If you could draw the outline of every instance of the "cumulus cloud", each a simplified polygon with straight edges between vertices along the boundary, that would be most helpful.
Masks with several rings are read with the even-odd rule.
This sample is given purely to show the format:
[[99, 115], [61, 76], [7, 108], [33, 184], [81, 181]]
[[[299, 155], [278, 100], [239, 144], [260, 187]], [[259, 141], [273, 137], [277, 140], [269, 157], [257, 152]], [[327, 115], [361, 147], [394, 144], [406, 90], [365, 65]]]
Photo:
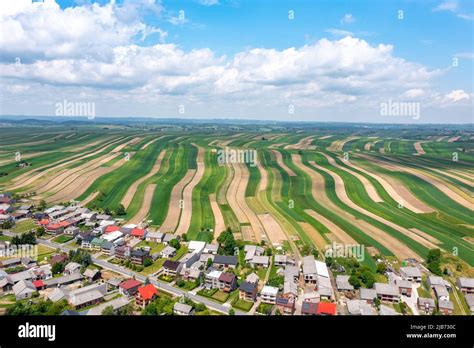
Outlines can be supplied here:
[[449, 100], [453, 102], [457, 102], [465, 99], [468, 100], [470, 99], [470, 95], [463, 90], [452, 90], [450, 93], [446, 94], [446, 96]]
[[470, 13], [471, 14], [465, 13], [461, 10], [458, 0], [448, 0], [443, 2], [442, 2], [432, 10], [435, 12], [444, 11], [453, 12], [456, 16], [465, 20], [474, 20], [474, 14]]
[[[324, 38], [310, 44], [283, 49], [253, 48], [238, 52], [231, 56], [221, 56], [206, 48], [185, 50], [175, 44], [162, 42], [168, 33], [158, 28], [145, 25], [137, 13], [147, 10], [162, 11], [150, 0], [143, 0], [128, 11], [116, 4], [79, 6], [62, 10], [51, 0], [41, 4], [25, 5], [21, 0], [18, 6], [4, 9], [1, 15], [1, 24], [6, 26], [8, 35], [2, 35], [0, 42], [2, 57], [21, 57], [21, 64], [15, 64], [14, 58], [0, 61], [1, 93], [20, 110], [25, 103], [20, 97], [22, 93], [28, 93], [28, 101], [49, 107], [59, 98], [69, 100], [82, 94], [87, 98], [97, 100], [98, 110], [126, 112], [151, 108], [169, 116], [175, 106], [184, 102], [200, 105], [205, 113], [215, 110], [215, 115], [227, 108], [232, 111], [234, 117], [249, 116], [236, 114], [239, 105], [260, 115], [274, 107], [286, 110], [288, 104], [296, 104], [300, 108], [337, 107], [349, 104], [366, 107], [379, 104], [380, 99], [431, 98], [433, 79], [443, 73], [395, 56], [393, 46], [386, 44], [372, 45], [348, 32], [332, 32], [338, 39]], [[154, 33], [160, 36], [161, 42], [144, 46], [141, 42]], [[466, 98], [458, 91], [453, 91], [452, 100]], [[58, 25], [46, 25], [42, 21], [53, 23]]]

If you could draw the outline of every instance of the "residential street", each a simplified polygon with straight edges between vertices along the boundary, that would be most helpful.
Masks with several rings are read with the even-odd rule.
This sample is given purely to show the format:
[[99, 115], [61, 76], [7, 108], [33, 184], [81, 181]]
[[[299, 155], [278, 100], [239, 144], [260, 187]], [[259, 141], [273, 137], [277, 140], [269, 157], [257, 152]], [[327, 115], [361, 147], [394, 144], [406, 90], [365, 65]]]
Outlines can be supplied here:
[[[193, 301], [201, 303], [205, 305], [212, 310], [227, 314], [230, 308], [206, 298], [174, 287], [167, 283], [158, 280], [154, 277], [149, 277], [150, 283], [151, 283], [158, 288], [175, 296], [180, 296], [184, 295]], [[96, 258], [92, 256], [92, 262], [104, 268], [129, 277], [132, 277], [142, 282], [144, 282], [147, 277], [122, 266], [113, 264], [107, 261]], [[37, 238], [37, 243], [56, 249], [60, 249], [62, 251], [67, 252], [74, 249], [48, 240]], [[248, 313], [235, 309], [234, 310], [236, 315], [247, 315]], [[3, 234], [9, 236], [14, 236], [18, 234], [8, 231], [3, 231]]]

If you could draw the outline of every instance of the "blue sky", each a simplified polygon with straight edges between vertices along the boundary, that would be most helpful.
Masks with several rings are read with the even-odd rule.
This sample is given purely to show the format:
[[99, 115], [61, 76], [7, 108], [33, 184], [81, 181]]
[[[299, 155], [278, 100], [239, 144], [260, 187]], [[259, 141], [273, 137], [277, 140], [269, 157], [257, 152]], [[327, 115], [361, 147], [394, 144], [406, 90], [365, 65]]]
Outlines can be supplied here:
[[[49, 0], [49, 5], [17, 7], [1, 16], [4, 27], [16, 32], [10, 37], [21, 38], [29, 34], [34, 38], [0, 42], [1, 59], [8, 71], [2, 76], [7, 86], [1, 90], [3, 98], [1, 114], [46, 113], [57, 98], [84, 99], [95, 103], [99, 116], [124, 116], [286, 119], [289, 104], [297, 111], [290, 116], [296, 120], [331, 120], [381, 122], [473, 122], [473, 40], [474, 10], [471, 1], [453, 0], [360, 1], [206, 0], [166, 1], [141, 0], [133, 1], [57, 1]], [[388, 100], [419, 102], [424, 114], [418, 121], [408, 118], [382, 119], [377, 111], [379, 103]], [[60, 24], [42, 27], [41, 21], [32, 19], [27, 23], [28, 16], [37, 19], [42, 17]], [[17, 58], [26, 63], [14, 69], [11, 61]], [[184, 114], [177, 113], [180, 104], [188, 106]], [[27, 98], [34, 107], [18, 102]], [[33, 33], [42, 33], [44, 45]], [[403, 11], [403, 19], [398, 19], [399, 11]], [[452, 66], [455, 56], [459, 66]], [[184, 11], [184, 20], [177, 18]]]

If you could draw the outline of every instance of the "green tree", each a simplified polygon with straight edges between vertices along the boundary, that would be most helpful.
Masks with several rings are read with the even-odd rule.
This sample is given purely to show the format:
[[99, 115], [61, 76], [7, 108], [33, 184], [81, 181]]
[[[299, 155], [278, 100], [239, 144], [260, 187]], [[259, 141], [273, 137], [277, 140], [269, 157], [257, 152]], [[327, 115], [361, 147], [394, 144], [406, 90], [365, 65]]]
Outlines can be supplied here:
[[235, 310], [231, 308], [228, 313], [230, 316], [236, 315], [235, 314]]
[[170, 239], [169, 245], [176, 249], [177, 250], [181, 249], [180, 248], [180, 243], [178, 239], [172, 239], [171, 241]]
[[110, 305], [110, 306], [105, 307], [101, 314], [104, 315], [115, 315], [115, 312], [113, 306]]
[[380, 262], [379, 264], [378, 262], [376, 269], [377, 273], [382, 274], [384, 274], [386, 272], [387, 268], [386, 264], [384, 262]]
[[144, 267], [148, 267], [152, 265], [153, 263], [153, 261], [149, 258], [145, 258], [147, 259], [144, 259], [143, 265]]
[[119, 204], [117, 208], [115, 210], [115, 214], [119, 216], [125, 215], [127, 214], [126, 211], [125, 207], [121, 204]]
[[55, 274], [59, 274], [63, 272], [64, 272], [65, 264], [62, 262], [56, 262], [52, 267], [52, 273]]
[[227, 255], [233, 255], [236, 244], [232, 231], [229, 229], [226, 231], [222, 232], [218, 238], [217, 237], [217, 241], [219, 244], [219, 248], [221, 253]]

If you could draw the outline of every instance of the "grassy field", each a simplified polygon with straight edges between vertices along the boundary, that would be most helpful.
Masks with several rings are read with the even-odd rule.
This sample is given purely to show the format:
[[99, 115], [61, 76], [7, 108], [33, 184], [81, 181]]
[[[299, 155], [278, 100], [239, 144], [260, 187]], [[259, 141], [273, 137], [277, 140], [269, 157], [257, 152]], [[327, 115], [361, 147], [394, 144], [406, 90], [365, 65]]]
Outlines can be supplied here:
[[[322, 126], [277, 124], [259, 125], [243, 124], [212, 127], [201, 125], [168, 125], [160, 129], [149, 126], [79, 126], [74, 129], [58, 125], [47, 129], [39, 126], [12, 127], [7, 131], [0, 129], [0, 189], [18, 194], [18, 198], [37, 203], [41, 199], [67, 188], [68, 172], [81, 178], [95, 172], [87, 166], [102, 159], [95, 175], [81, 187], [75, 199], [81, 201], [97, 193], [87, 204], [90, 208], [114, 212], [121, 203], [130, 187], [137, 182], [125, 214], [120, 216], [126, 222], [140, 212], [148, 194], [150, 201], [143, 221], [159, 229], [167, 216], [173, 189], [189, 170], [197, 169], [198, 146], [204, 150], [204, 174], [192, 191], [191, 206], [183, 209], [191, 209], [191, 219], [187, 233], [188, 238], [210, 242], [216, 237], [216, 220], [209, 198], [215, 196], [224, 224], [242, 239], [242, 227], [256, 225], [249, 220], [268, 213], [283, 230], [282, 244], [298, 258], [307, 247], [318, 248], [320, 258], [324, 258], [324, 246], [333, 242], [340, 242], [334, 230], [334, 225], [357, 243], [369, 250], [363, 262], [374, 269], [376, 256], [402, 258], [408, 251], [423, 260], [430, 248], [439, 248], [457, 258], [446, 263], [462, 262], [462, 273], [471, 272], [474, 261], [473, 167], [474, 163], [472, 129], [452, 126], [442, 130], [428, 126], [386, 128], [375, 126], [371, 129], [349, 125], [328, 125]], [[225, 149], [256, 150], [261, 168], [245, 162], [248, 184], [240, 186], [232, 165], [219, 165], [217, 151]], [[375, 178], [380, 176], [404, 189], [400, 193], [428, 207], [430, 211], [423, 214], [401, 206], [388, 187]], [[237, 203], [244, 208], [244, 218], [232, 209], [226, 198], [232, 183], [238, 185], [239, 194], [243, 192], [245, 201]], [[30, 218], [16, 224], [11, 231], [22, 233], [37, 227]], [[319, 186], [328, 200], [316, 199], [313, 190], [314, 178], [320, 178]], [[21, 168], [13, 158], [18, 150], [29, 165]], [[159, 260], [142, 272], [148, 274], [160, 269], [163, 260]], [[159, 170], [149, 174], [163, 150], [164, 154]], [[266, 229], [261, 237], [267, 244], [271, 243], [272, 231]], [[69, 241], [66, 236], [59, 236], [54, 240], [64, 244]], [[161, 250], [162, 245], [150, 245], [153, 253]], [[389, 243], [373, 231], [391, 238]], [[266, 189], [260, 190], [261, 182], [266, 179]], [[156, 185], [153, 192], [147, 193], [150, 184]], [[375, 191], [382, 201], [372, 200]], [[44, 196], [35, 192], [45, 190]], [[185, 253], [179, 249], [179, 258]]]

